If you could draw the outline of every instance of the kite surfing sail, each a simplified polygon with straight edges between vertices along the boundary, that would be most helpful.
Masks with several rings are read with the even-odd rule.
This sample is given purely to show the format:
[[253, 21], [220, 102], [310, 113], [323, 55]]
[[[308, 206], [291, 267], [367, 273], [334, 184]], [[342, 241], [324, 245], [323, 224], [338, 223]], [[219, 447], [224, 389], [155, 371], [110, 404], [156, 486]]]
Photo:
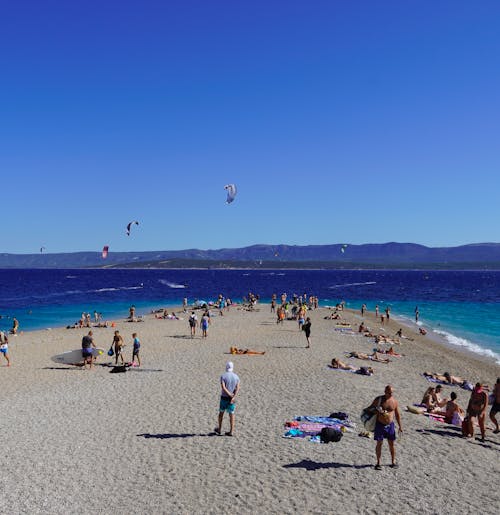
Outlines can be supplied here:
[[349, 246], [347, 244], [343, 244], [345, 245], [342, 245], [340, 250], [341, 250], [342, 253], [345, 253], [345, 249]]
[[237, 193], [237, 189], [235, 185], [236, 184], [228, 184], [223, 187], [227, 190], [227, 196], [226, 203], [229, 204], [233, 202]]
[[132, 225], [139, 225], [139, 222], [137, 221], [133, 221], [127, 224], [127, 228], [126, 232], [127, 236], [130, 236], [131, 229]]
[[102, 250], [102, 258], [105, 259], [107, 258], [109, 249], [109, 246], [104, 246]]

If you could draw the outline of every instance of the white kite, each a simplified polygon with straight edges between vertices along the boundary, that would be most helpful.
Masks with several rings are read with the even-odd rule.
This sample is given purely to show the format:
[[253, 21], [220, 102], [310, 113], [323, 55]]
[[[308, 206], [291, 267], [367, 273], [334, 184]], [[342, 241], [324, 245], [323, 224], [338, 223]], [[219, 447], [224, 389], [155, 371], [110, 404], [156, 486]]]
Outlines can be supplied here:
[[237, 193], [237, 189], [235, 184], [228, 184], [223, 187], [227, 190], [227, 196], [226, 203], [229, 204], [233, 202]]

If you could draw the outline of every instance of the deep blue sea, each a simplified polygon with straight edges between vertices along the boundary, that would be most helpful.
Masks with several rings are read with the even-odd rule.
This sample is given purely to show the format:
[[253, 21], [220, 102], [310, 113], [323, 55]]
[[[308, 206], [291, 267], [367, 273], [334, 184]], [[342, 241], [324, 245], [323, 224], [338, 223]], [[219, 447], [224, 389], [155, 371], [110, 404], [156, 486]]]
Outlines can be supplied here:
[[371, 311], [377, 303], [381, 310], [390, 305], [392, 317], [414, 324], [415, 306], [420, 311], [419, 324], [441, 336], [451, 345], [464, 347], [500, 362], [500, 271], [409, 271], [359, 270], [127, 270], [86, 269], [67, 270], [34, 269], [30, 270], [0, 270], [0, 328], [5, 330], [11, 328], [13, 316], [19, 319], [21, 331], [68, 325], [78, 320], [83, 312], [101, 312], [105, 320], [126, 317], [131, 304], [135, 304], [138, 314], [148, 313], [153, 308], [180, 305], [185, 296], [190, 304], [196, 300], [215, 300], [220, 292], [236, 301], [251, 292], [259, 295], [263, 301], [269, 301], [273, 293], [318, 295], [322, 306], [333, 305], [343, 299], [350, 308], [359, 309], [364, 302]]

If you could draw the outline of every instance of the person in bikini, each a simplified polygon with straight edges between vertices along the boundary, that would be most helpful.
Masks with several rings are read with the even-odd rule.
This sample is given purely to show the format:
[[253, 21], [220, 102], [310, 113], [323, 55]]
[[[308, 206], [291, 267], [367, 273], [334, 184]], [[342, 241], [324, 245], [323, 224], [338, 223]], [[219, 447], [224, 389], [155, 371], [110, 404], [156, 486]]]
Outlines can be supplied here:
[[232, 346], [234, 347], [230, 347], [230, 353], [233, 354], [238, 354], [257, 355], [264, 355], [266, 351], [258, 351], [247, 349], [240, 349], [236, 347]]
[[394, 468], [398, 466], [396, 462], [396, 455], [395, 444], [396, 436], [394, 418], [396, 419], [400, 433], [403, 432], [398, 402], [393, 395], [393, 388], [390, 384], [385, 387], [384, 395], [375, 398], [371, 406], [377, 410], [377, 419], [374, 434], [374, 438], [376, 442], [376, 456], [377, 462], [375, 466], [375, 470], [381, 470], [381, 451], [384, 438], [388, 440], [391, 457], [391, 467]]
[[118, 359], [120, 356], [122, 364], [124, 364], [125, 363], [122, 352], [124, 346], [124, 342], [122, 337], [117, 329], [114, 333], [112, 345], [114, 345], [115, 357], [115, 365], [119, 364], [118, 363]]
[[481, 384], [478, 382], [471, 393], [467, 409], [468, 429], [468, 437], [473, 438], [474, 432], [473, 419], [477, 417], [481, 435], [480, 441], [484, 443], [485, 435], [485, 427], [486, 411], [488, 404], [488, 395]]
[[347, 357], [353, 357], [358, 359], [369, 360], [384, 363], [390, 363], [390, 360], [387, 358], [383, 358], [379, 357], [376, 351], [369, 355], [368, 354], [355, 351], [353, 351], [349, 353], [348, 352]]

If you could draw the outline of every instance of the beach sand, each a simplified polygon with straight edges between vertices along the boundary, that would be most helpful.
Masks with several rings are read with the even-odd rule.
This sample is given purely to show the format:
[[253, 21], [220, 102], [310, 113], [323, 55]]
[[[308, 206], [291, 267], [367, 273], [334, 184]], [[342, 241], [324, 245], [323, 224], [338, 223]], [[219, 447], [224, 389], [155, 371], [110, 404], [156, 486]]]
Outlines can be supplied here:
[[[183, 320], [158, 320], [149, 314], [143, 323], [115, 322], [127, 344], [126, 357], [130, 360], [132, 332], [140, 333], [143, 367], [112, 375], [109, 367], [97, 366], [92, 371], [53, 363], [50, 356], [78, 348], [87, 329], [60, 329], [27, 332], [11, 338], [10, 353], [13, 366], [0, 368], [2, 453], [0, 513], [108, 513], [377, 513], [497, 513], [500, 500], [497, 485], [500, 469], [500, 436], [488, 431], [485, 443], [464, 440], [458, 428], [402, 411], [404, 435], [397, 445], [398, 469], [391, 469], [387, 442], [383, 442], [382, 471], [375, 471], [375, 441], [360, 436], [359, 412], [391, 383], [401, 408], [419, 401], [429, 384], [420, 374], [424, 371], [451, 373], [493, 385], [500, 372], [499, 365], [457, 351], [415, 334], [411, 327], [403, 330], [416, 341], [404, 341], [396, 350], [406, 355], [387, 364], [366, 362], [344, 357], [349, 350], [372, 352], [374, 339], [335, 331], [336, 321], [323, 319], [330, 311], [324, 308], [309, 312], [312, 320], [312, 349], [305, 349], [306, 339], [293, 320], [278, 326], [268, 304], [251, 313], [234, 307], [222, 317], [214, 315], [207, 339], [190, 338], [186, 314]], [[299, 439], [283, 439], [283, 423], [298, 415], [327, 415], [336, 411], [346, 411], [358, 425], [357, 431], [345, 433], [340, 442], [326, 445]], [[242, 385], [237, 403], [235, 436], [214, 436], [220, 392], [219, 379], [227, 360], [232, 360]], [[376, 374], [367, 377], [326, 368], [334, 356], [358, 366], [372, 365]], [[97, 346], [109, 349], [113, 328], [93, 330]], [[230, 346], [265, 351], [265, 356], [229, 355]], [[361, 314], [345, 312], [342, 317], [352, 323], [356, 332]], [[461, 406], [466, 407], [470, 393], [455, 387]], [[391, 336], [402, 325], [392, 320], [382, 329]], [[382, 331], [371, 313], [364, 318], [374, 332]], [[98, 360], [102, 364], [112, 360], [106, 355]], [[223, 431], [229, 428], [226, 414]], [[453, 390], [445, 385], [445, 396]]]

